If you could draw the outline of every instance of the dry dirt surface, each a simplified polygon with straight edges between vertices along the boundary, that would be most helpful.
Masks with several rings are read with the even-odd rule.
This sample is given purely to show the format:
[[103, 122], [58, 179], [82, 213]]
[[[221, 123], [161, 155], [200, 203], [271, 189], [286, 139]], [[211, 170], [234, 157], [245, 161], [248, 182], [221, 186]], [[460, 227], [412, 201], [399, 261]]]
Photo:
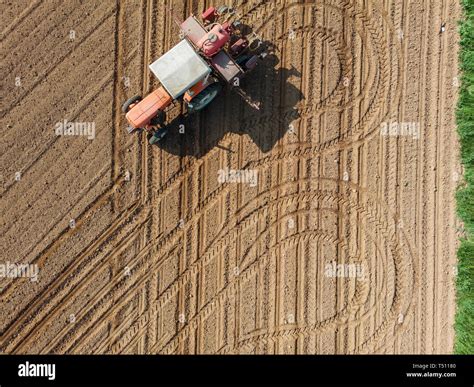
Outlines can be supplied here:
[[[460, 171], [454, 115], [457, 91], [457, 20], [461, 11], [457, 0], [400, 0], [235, 1], [241, 20], [264, 40], [272, 52], [242, 84], [263, 107], [259, 113], [246, 105], [236, 93], [228, 89], [207, 110], [186, 120], [184, 134], [175, 127], [159, 146], [150, 146], [144, 134], [128, 135], [120, 104], [135, 93], [145, 95], [159, 85], [147, 66], [179, 41], [179, 32], [166, 7], [171, 5], [178, 17], [200, 12], [215, 2], [204, 0], [127, 0], [119, 1], [1, 0], [1, 32], [0, 263], [39, 269], [37, 278], [0, 278], [0, 353], [449, 353], [453, 351], [457, 223], [453, 197]], [[56, 122], [94, 122], [95, 138], [55, 135]], [[256, 180], [239, 182], [217, 178], [224, 169], [255, 172]], [[173, 123], [184, 107], [177, 102], [168, 117]]]

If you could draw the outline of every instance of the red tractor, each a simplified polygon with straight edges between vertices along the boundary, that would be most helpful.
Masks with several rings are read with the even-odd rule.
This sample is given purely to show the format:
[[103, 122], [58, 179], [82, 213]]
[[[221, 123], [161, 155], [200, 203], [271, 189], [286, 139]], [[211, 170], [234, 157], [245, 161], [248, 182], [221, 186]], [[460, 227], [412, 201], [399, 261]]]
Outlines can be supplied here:
[[255, 36], [246, 36], [239, 30], [240, 22], [235, 20], [235, 10], [226, 6], [217, 8], [211, 7], [202, 14], [201, 20], [192, 15], [183, 22], [176, 21], [182, 32], [183, 40], [148, 67], [160, 82], [161, 86], [146, 97], [134, 96], [123, 104], [122, 109], [129, 124], [129, 134], [140, 129], [153, 134], [150, 140], [151, 145], [158, 142], [165, 136], [168, 130], [166, 126], [166, 111], [173, 101], [183, 101], [189, 114], [202, 110], [219, 94], [225, 84], [236, 90], [251, 105], [258, 110], [259, 104], [252, 101], [240, 87], [240, 79], [256, 66], [259, 59], [266, 55], [261, 48], [262, 42]]

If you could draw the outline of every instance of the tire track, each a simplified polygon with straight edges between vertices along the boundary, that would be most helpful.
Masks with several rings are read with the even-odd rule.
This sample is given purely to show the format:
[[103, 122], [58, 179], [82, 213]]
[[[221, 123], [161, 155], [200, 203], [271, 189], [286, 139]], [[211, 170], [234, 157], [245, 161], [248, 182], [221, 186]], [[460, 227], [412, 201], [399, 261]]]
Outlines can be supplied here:
[[[151, 353], [161, 353], [168, 354], [175, 353], [176, 348], [179, 347], [179, 343], [186, 339], [190, 332], [191, 331], [197, 329], [211, 315], [222, 307], [225, 300], [236, 296], [240, 284], [248, 280], [261, 271], [267, 262], [269, 254], [264, 254], [264, 258], [260, 260], [258, 259], [245, 268], [239, 276], [226, 287], [215, 295], [215, 297], [204, 306], [201, 309], [198, 314], [195, 315], [184, 328], [166, 342], [160, 346], [156, 346], [156, 348], [152, 348]], [[303, 232], [296, 237], [299, 238], [303, 238], [307, 235]], [[283, 239], [282, 244], [286, 242]], [[279, 245], [275, 247], [278, 249]]]
[[[148, 65], [150, 62], [150, 52], [152, 48], [152, 32], [154, 16], [153, 15], [153, 0], [143, 0], [144, 20], [145, 31], [144, 32], [144, 38], [142, 58], [143, 74], [142, 95], [147, 95], [150, 87], [150, 81]], [[148, 185], [148, 142], [146, 136], [141, 136], [141, 187], [140, 194], [141, 202], [143, 203], [147, 202]]]
[[[64, 286], [69, 284], [63, 279], [70, 276], [81, 265], [82, 261], [85, 257], [90, 257], [93, 251], [97, 250], [102, 244], [106, 242], [127, 217], [137, 209], [137, 204], [134, 204], [129, 211], [112, 223], [112, 226], [81, 253], [77, 259], [62, 272], [58, 275], [54, 281], [48, 285], [47, 289], [48, 294], [40, 293], [28, 304], [27, 308], [21, 311], [16, 319], [8, 326], [3, 334], [5, 348], [0, 347], [3, 352], [11, 352], [16, 351], [16, 348], [26, 344], [22, 341], [18, 345], [19, 337], [15, 332], [23, 332], [27, 331], [27, 326], [31, 326], [32, 315], [35, 319], [44, 314], [43, 319], [48, 319], [45, 308], [49, 301], [54, 299], [54, 294], [64, 289]], [[87, 208], [85, 213], [87, 217], [80, 217], [76, 219], [76, 227], [73, 229], [68, 229], [59, 236], [62, 238], [67, 234], [77, 233], [86, 219], [90, 216], [91, 212], [107, 201], [111, 196], [113, 192], [120, 185], [115, 185], [113, 190], [106, 192], [106, 194], [95, 201], [93, 205]], [[51, 254], [56, 247], [58, 239], [51, 243], [48, 247], [48, 253]], [[41, 255], [41, 261], [47, 260], [47, 255]], [[4, 300], [8, 295], [2, 294]], [[40, 266], [41, 262], [37, 261]]]
[[[274, 158], [275, 160], [275, 156], [271, 157], [268, 157], [263, 159], [258, 163], [252, 163], [247, 167], [251, 167], [255, 168], [259, 165], [261, 165], [264, 163], [268, 163], [269, 161], [273, 161]], [[282, 155], [277, 155], [276, 157], [286, 158], [291, 157], [295, 157], [295, 154], [292, 155], [290, 154], [284, 154]], [[409, 248], [410, 252], [410, 255], [412, 255], [410, 246]], [[186, 225], [188, 222], [189, 221], [186, 221]], [[296, 154], [297, 155], [298, 155], [298, 151]], [[406, 235], [403, 236], [406, 237]], [[408, 245], [409, 247], [409, 242]], [[272, 160], [269, 160], [270, 159]]]
[[98, 23], [88, 33], [83, 36], [73, 48], [72, 50], [68, 51], [63, 55], [59, 57], [58, 61], [55, 62], [52, 67], [48, 69], [48, 73], [45, 74], [32, 84], [32, 86], [20, 95], [20, 97], [14, 100], [10, 107], [0, 113], [0, 119], [4, 118], [6, 114], [7, 114], [19, 105], [18, 104], [26, 95], [31, 94], [36, 87], [43, 82], [47, 75], [51, 73], [73, 53], [75, 52], [78, 47], [82, 45], [85, 41], [101, 27], [108, 19], [112, 17], [114, 12], [114, 7], [107, 12], [100, 18]]
[[[162, 353], [173, 353], [177, 345], [178, 344], [172, 345], [175, 340], [178, 342], [186, 337], [190, 330], [194, 330], [197, 326], [201, 325], [203, 320], [213, 313], [216, 304], [221, 305], [223, 301], [227, 296], [222, 296], [223, 292], [215, 297], [218, 301], [211, 300], [203, 310], [203, 312], [196, 315], [183, 330], [163, 347], [152, 348], [152, 353], [164, 351]], [[302, 209], [278, 218], [270, 227], [262, 232], [257, 238], [254, 244], [244, 253], [244, 260], [250, 256], [250, 251], [256, 247], [260, 239], [274, 227], [278, 228], [278, 227], [282, 222], [290, 217], [294, 217], [296, 213], [304, 213], [308, 211], [307, 209]], [[258, 258], [254, 262], [247, 265], [243, 264], [241, 266], [247, 268], [241, 273], [247, 277], [245, 278], [249, 278], [255, 273], [247, 269], [255, 266]], [[340, 197], [336, 200], [337, 196], [333, 196], [332, 199], [336, 208], [331, 211], [339, 212], [338, 207], [346, 200]], [[288, 237], [291, 240], [295, 238], [299, 238], [305, 235], [305, 230], [296, 235], [292, 235]], [[237, 287], [232, 284], [224, 290], [236, 290]], [[271, 249], [278, 249], [279, 241], [276, 241], [276, 246], [270, 246]], [[293, 195], [297, 198], [299, 204], [303, 201], [302, 198], [297, 195]], [[281, 203], [279, 203], [278, 207], [289, 208]], [[358, 210], [364, 211], [363, 207], [358, 207]], [[326, 241], [331, 242], [329, 234]], [[331, 322], [336, 319], [330, 319]], [[367, 287], [365, 293], [368, 291]], [[239, 274], [239, 280], [241, 277]], [[359, 295], [362, 292], [358, 292]]]
[[[112, 232], [114, 232], [114, 228], [118, 225], [116, 223], [111, 226], [109, 230], [106, 231], [103, 235], [101, 239], [109, 238], [108, 237]], [[107, 84], [115, 78], [112, 77], [117, 75], [116, 74], [118, 68], [116, 68], [107, 78]], [[126, 214], [130, 214], [135, 210], [138, 205], [138, 203], [131, 205], [132, 210], [129, 210]], [[130, 54], [128, 58], [127, 57], [127, 61], [137, 53], [137, 49], [135, 48]], [[118, 188], [115, 188], [108, 192], [106, 196], [112, 196], [113, 199], [113, 194], [116, 190]], [[117, 18], [121, 17], [120, 13], [120, 9], [117, 9]], [[117, 180], [123, 182], [123, 178], [121, 178]], [[44, 259], [44, 254], [40, 254], [43, 258], [41, 259]], [[123, 55], [123, 53], [118, 53], [119, 56]], [[118, 219], [121, 219], [126, 218], [127, 216], [123, 217]], [[78, 226], [78, 224], [77, 223], [76, 229], [73, 230], [77, 230]], [[84, 107], [88, 105], [86, 104], [85, 103]], [[118, 96], [113, 97], [116, 99], [117, 97]], [[116, 150], [118, 151], [117, 147]], [[60, 280], [59, 278], [58, 281]], [[44, 320], [43, 323], [45, 322]]]
[[[337, 326], [345, 326], [349, 321], [349, 317], [352, 313], [350, 308], [345, 308], [346, 311], [342, 314], [337, 312], [336, 315], [324, 321], [321, 321], [308, 326], [292, 326], [288, 328], [283, 328], [279, 327], [269, 332], [252, 334], [240, 342], [237, 347], [232, 348], [228, 346], [221, 349], [218, 353], [224, 353], [235, 352], [238, 347], [240, 350], [236, 353], [240, 353], [242, 347], [252, 347], [258, 343], [267, 342], [275, 342], [280, 338], [291, 338], [295, 339], [301, 335], [306, 335], [319, 333], [323, 330], [331, 329]], [[386, 321], [394, 318], [397, 311], [393, 305], [399, 306], [398, 298], [403, 298], [399, 294], [397, 299], [393, 303], [389, 315], [381, 326], [384, 330], [388, 327]], [[370, 339], [361, 345], [361, 348], [366, 347], [370, 341], [378, 339], [382, 335], [382, 331], [379, 327]], [[354, 303], [349, 304], [362, 306], [363, 301], [361, 298], [362, 291], [357, 291], [353, 298]], [[397, 252], [398, 248], [394, 237], [386, 237], [387, 241], [391, 240], [395, 243], [391, 250], [395, 252], [393, 259], [398, 256]], [[376, 222], [375, 216], [367, 211], [367, 217]], [[403, 262], [398, 260], [400, 266], [396, 272], [402, 272], [403, 266]], [[397, 278], [397, 283], [403, 283], [403, 280], [398, 279], [398, 274], [394, 273], [394, 277]], [[358, 206], [358, 211], [366, 212], [363, 207]], [[363, 316], [358, 319], [359, 322], [367, 318]], [[378, 230], [383, 230], [382, 224], [379, 224]], [[350, 320], [351, 324], [357, 323], [357, 320]], [[356, 349], [350, 353], [357, 353], [359, 349]], [[368, 291], [366, 286], [363, 290]], [[293, 236], [299, 238], [301, 235]], [[377, 239], [373, 238], [374, 243]], [[333, 244], [337, 243], [333, 240]], [[379, 293], [382, 294], [383, 290]], [[379, 248], [379, 251], [383, 250]], [[367, 315], [370, 313], [364, 313]]]
[[[124, 59], [124, 52], [122, 32], [125, 14], [124, 13], [124, 7], [121, 6], [120, 0], [116, 0], [115, 15], [115, 26], [114, 41], [115, 47], [114, 76], [112, 111], [113, 122], [112, 129], [112, 158], [111, 173], [113, 181], [117, 180], [120, 174], [121, 157], [120, 154], [120, 139], [123, 135], [122, 130], [122, 124], [123, 116], [120, 108], [124, 93], [121, 80], [123, 79]], [[117, 208], [117, 199], [114, 194], [112, 203], [113, 203], [112, 212]]]
[[[112, 79], [112, 74], [108, 74], [100, 83], [98, 88], [83, 99], [86, 101], [79, 103], [80, 107], [73, 114], [71, 120], [74, 120], [97, 96], [105, 85], [109, 84]], [[57, 141], [58, 137], [54, 137], [51, 143], [44, 150], [22, 173], [24, 175], [31, 167], [34, 163], [40, 160], [43, 155], [47, 152], [52, 144]], [[108, 195], [110, 190], [116, 189], [117, 182], [122, 180], [119, 179], [116, 183], [112, 184], [109, 190], [103, 193], [102, 195]], [[32, 261], [34, 263], [39, 261], [40, 257], [48, 252], [48, 247], [38, 255], [38, 258]], [[85, 211], [79, 215], [78, 218], [85, 217], [88, 211]], [[28, 251], [27, 256], [35, 249], [37, 245], [35, 245]], [[136, 53], [135, 49], [130, 55], [129, 59], [131, 59]], [[57, 242], [57, 238], [54, 240], [49, 243], [51, 245]], [[39, 176], [43, 176], [48, 170], [47, 170]], [[4, 232], [6, 233], [10, 229], [12, 225]], [[9, 189], [11, 186], [2, 194], [4, 195]], [[94, 203], [91, 203], [92, 208], [94, 208]], [[6, 216], [4, 212], [0, 216]], [[42, 180], [38, 178], [37, 181]], [[66, 233], [69, 230], [65, 230]], [[58, 238], [64, 238], [59, 236]]]
[[[79, 107], [72, 113], [69, 122], [73, 122], [86, 108], [90, 106], [91, 102], [95, 100], [100, 93], [108, 86], [113, 79], [113, 72], [109, 72], [98, 84], [98, 87], [91, 92], [86, 95], [78, 104]], [[49, 151], [59, 138], [58, 136], [54, 136], [47, 144], [37, 156], [33, 159], [25, 166], [21, 170], [22, 178], [26, 178], [27, 174], [35, 163], [36, 163]], [[2, 196], [6, 195], [15, 184], [13, 180], [11, 183], [6, 185], [2, 193]], [[133, 49], [129, 55], [126, 60], [128, 62], [132, 60], [137, 53], [137, 49]], [[50, 170], [46, 169], [40, 176], [44, 176], [43, 175]], [[1, 214], [3, 217], [4, 213]]]
[[[144, 212], [138, 215], [139, 219], [134, 223], [131, 231], [110, 251], [106, 253], [101, 261], [105, 262], [97, 270], [97, 265], [89, 271], [89, 273], [100, 272], [103, 267], [107, 266], [107, 262], [112, 261], [130, 246], [134, 242], [136, 237], [135, 232], [140, 233], [142, 228], [150, 218], [150, 213]], [[65, 307], [69, 301], [74, 301], [74, 296], [89, 288], [95, 277], [90, 276], [86, 273], [82, 279], [78, 283], [77, 287], [67, 294], [67, 297], [62, 300], [56, 306], [49, 314], [49, 319], [53, 319], [55, 315], [59, 314]], [[55, 346], [66, 337], [70, 336], [70, 328], [66, 323], [64, 328], [49, 341], [47, 346], [42, 349], [42, 353], [55, 353]], [[103, 303], [109, 289], [105, 287], [97, 292], [87, 303], [96, 306]], [[112, 273], [112, 278], [119, 282], [127, 276], [123, 271], [120, 273], [117, 267]], [[84, 312], [82, 308], [81, 313], [75, 313], [76, 320], [80, 320], [89, 313], [90, 309]], [[114, 296], [112, 291], [109, 296]]]
[[[216, 190], [213, 194], [202, 203], [200, 207], [195, 208], [189, 219], [184, 219], [184, 226], [182, 230], [178, 225], [166, 236], [160, 236], [155, 243], [150, 243], [138, 253], [135, 262], [130, 262], [129, 266], [132, 273], [135, 271], [137, 273], [132, 275], [131, 279], [135, 279], [137, 277], [140, 285], [148, 279], [150, 272], [160, 269], [166, 260], [172, 257], [171, 253], [175, 250], [182, 240], [182, 235], [187, 233], [188, 229], [193, 226], [194, 223], [199, 214], [205, 212], [207, 208], [213, 205], [221, 190], [227, 189], [225, 185], [222, 185], [220, 189]], [[138, 272], [134, 264], [147, 255], [158, 251], [161, 253], [162, 259], [148, 268], [147, 272]], [[124, 300], [123, 296], [118, 303], [108, 310], [106, 315], [99, 320], [104, 321], [108, 321], [109, 316], [113, 315], [114, 311], [124, 305]], [[107, 286], [110, 288], [114, 286], [115, 279], [113, 278]], [[94, 308], [96, 306], [91, 304], [90, 308]], [[130, 297], [130, 293], [126, 293], [126, 296]], [[95, 329], [98, 329], [97, 325]]]
[[[196, 267], [201, 264], [202, 259], [197, 260], [199, 261], [194, 262], [192, 266], [192, 271], [185, 272], [184, 274], [177, 279], [178, 283], [176, 283], [172, 286], [174, 287], [172, 292], [170, 295], [166, 296], [165, 301], [169, 300], [176, 294], [178, 290], [182, 288], [183, 284], [187, 282], [191, 278], [195, 275], [196, 271], [200, 271]], [[231, 228], [230, 235], [225, 227], [221, 232], [211, 244], [212, 249], [216, 249], [218, 242], [216, 242], [217, 238], [220, 238], [222, 234], [227, 233], [227, 238], [231, 239], [238, 235], [238, 230], [236, 235], [234, 237], [234, 233]], [[128, 340], [127, 336], [121, 341], [122, 343], [121, 345], [120, 342], [116, 348], [112, 350], [114, 353], [119, 352], [121, 346], [123, 346], [123, 342]], [[144, 317], [137, 320], [139, 324], [143, 325], [152, 317]], [[152, 309], [157, 311], [161, 307], [157, 307]], [[135, 333], [139, 330], [137, 329], [132, 329]], [[252, 218], [251, 224], [255, 222]], [[203, 265], [208, 261], [206, 261], [201, 265]], [[248, 206], [247, 203], [244, 208]], [[234, 216], [235, 219], [238, 216]]]
[[[440, 295], [440, 287], [442, 287], [442, 279], [443, 263], [442, 249], [440, 246], [445, 237], [445, 230], [440, 226], [444, 224], [440, 207], [446, 206], [441, 194], [442, 190], [441, 172], [437, 168], [435, 177], [434, 202], [434, 257], [437, 260], [434, 263], [434, 276], [433, 280], [436, 285], [433, 289], [433, 310], [434, 314], [433, 323], [433, 348], [432, 353], [436, 353], [439, 343], [439, 333], [438, 321], [440, 321], [439, 310], [439, 301], [442, 297]], [[444, 54], [446, 47], [449, 43], [447, 37], [449, 32], [446, 32], [440, 37], [438, 47], [439, 57], [438, 66], [437, 89], [438, 93], [437, 106], [436, 128], [441, 128], [436, 131], [435, 148], [435, 165], [441, 169], [445, 155], [445, 143], [440, 140], [443, 134], [444, 121], [442, 117], [445, 111], [445, 84], [443, 84], [447, 79], [446, 55]], [[448, 21], [448, 0], [443, 0], [441, 4], [441, 21], [444, 22]]]
[[13, 20], [11, 24], [6, 27], [2, 32], [0, 36], [0, 43], [25, 19], [26, 18], [33, 12], [34, 12], [41, 3], [41, 0], [35, 0], [31, 2], [30, 2], [29, 6], [25, 9], [23, 11], [17, 18]]

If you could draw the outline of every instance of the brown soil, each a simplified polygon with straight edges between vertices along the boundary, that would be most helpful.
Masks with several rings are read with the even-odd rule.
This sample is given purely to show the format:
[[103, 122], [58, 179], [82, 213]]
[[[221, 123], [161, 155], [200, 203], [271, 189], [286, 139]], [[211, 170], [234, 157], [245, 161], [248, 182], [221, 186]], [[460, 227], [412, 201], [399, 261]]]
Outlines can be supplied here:
[[[0, 278], [0, 351], [4, 353], [451, 353], [454, 337], [456, 224], [454, 195], [459, 169], [454, 114], [457, 91], [457, 21], [460, 10], [457, 0], [400, 0], [236, 1], [243, 21], [274, 47], [274, 52], [243, 83], [243, 88], [264, 105], [261, 112], [254, 111], [228, 90], [205, 111], [186, 122], [185, 135], [173, 129], [160, 146], [150, 146], [145, 135], [127, 135], [120, 105], [133, 94], [146, 94], [159, 85], [147, 66], [179, 41], [178, 30], [164, 5], [172, 3], [176, 15], [197, 14], [213, 2], [206, 0], [43, 1], [8, 1], [1, 17], [2, 93], [0, 159], [0, 262], [38, 264], [40, 272], [37, 283], [25, 278]], [[95, 122], [96, 138], [55, 136], [54, 124], [61, 121]], [[218, 171], [223, 168], [257, 170], [258, 184], [218, 183]], [[383, 121], [418, 124], [420, 135], [382, 136], [379, 130]], [[328, 276], [327, 271], [332, 264], [360, 266], [364, 278]], [[183, 107], [177, 103], [168, 119], [177, 116]]]

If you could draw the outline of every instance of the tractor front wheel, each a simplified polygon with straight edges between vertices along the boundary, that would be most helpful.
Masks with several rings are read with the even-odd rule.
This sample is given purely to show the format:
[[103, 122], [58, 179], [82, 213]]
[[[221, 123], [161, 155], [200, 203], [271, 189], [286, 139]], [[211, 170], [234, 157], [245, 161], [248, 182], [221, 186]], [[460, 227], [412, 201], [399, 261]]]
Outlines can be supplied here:
[[165, 128], [158, 129], [158, 130], [154, 132], [153, 136], [149, 139], [149, 143], [152, 145], [160, 141], [165, 137], [168, 132], [168, 130], [165, 126]]
[[151, 125], [157, 126], [161, 126], [165, 123], [166, 119], [166, 114], [165, 112], [160, 110], [157, 114], [150, 122]]
[[138, 95], [135, 95], [127, 100], [122, 106], [122, 111], [123, 113], [127, 113], [131, 105], [138, 102], [142, 99], [142, 97]]
[[133, 133], [138, 131], [142, 129], [140, 128], [134, 128], [133, 126], [129, 125], [128, 125], [126, 129], [128, 133], [129, 134], [133, 134]]

